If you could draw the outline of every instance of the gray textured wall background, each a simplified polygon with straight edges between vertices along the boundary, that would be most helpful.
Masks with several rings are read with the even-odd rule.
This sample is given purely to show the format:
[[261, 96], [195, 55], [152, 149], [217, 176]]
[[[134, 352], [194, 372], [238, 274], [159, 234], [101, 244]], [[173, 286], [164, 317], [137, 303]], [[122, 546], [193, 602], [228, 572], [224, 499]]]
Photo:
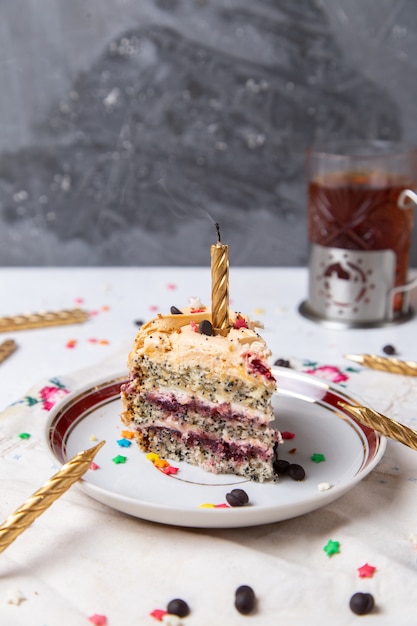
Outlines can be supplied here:
[[[236, 265], [304, 265], [307, 257], [304, 151], [309, 143], [330, 137], [389, 138], [417, 142], [417, 1], [409, 0], [150, 0], [2, 0], [0, 10], [0, 265], [206, 265], [216, 232], [206, 213], [221, 224], [223, 239], [231, 245], [231, 262]], [[411, 261], [417, 265], [417, 244]]]

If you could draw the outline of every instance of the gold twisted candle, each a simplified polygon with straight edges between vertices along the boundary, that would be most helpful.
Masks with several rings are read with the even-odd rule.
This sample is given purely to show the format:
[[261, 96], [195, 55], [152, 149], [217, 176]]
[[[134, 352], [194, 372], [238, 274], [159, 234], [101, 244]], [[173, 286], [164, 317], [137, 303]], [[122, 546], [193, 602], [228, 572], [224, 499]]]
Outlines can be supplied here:
[[16, 342], [12, 339], [10, 339], [3, 341], [0, 345], [0, 363], [1, 363], [7, 359], [17, 348], [17, 346]]
[[344, 358], [355, 362], [368, 368], [386, 372], [411, 376], [417, 376], [417, 363], [409, 361], [403, 361], [390, 357], [390, 358], [368, 354], [362, 354], [358, 355], [345, 355]]
[[414, 430], [402, 424], [367, 407], [361, 406], [354, 406], [339, 400], [338, 405], [354, 417], [361, 423], [396, 441], [397, 441], [417, 451], [417, 432]]
[[76, 309], [47, 312], [29, 314], [6, 317], [0, 317], [0, 332], [7, 332], [62, 325], [83, 323], [89, 318], [89, 314], [81, 309], [75, 308]]
[[102, 441], [94, 447], [77, 454], [71, 459], [5, 521], [0, 527], [0, 553], [6, 549], [12, 542], [32, 524], [35, 519], [39, 516], [57, 499], [73, 485], [89, 468], [96, 454], [106, 442]]
[[214, 334], [226, 335], [230, 326], [229, 321], [229, 269], [228, 246], [221, 243], [219, 226], [216, 222], [216, 227], [218, 239], [217, 243], [211, 246], [211, 266], [212, 288], [212, 322]]

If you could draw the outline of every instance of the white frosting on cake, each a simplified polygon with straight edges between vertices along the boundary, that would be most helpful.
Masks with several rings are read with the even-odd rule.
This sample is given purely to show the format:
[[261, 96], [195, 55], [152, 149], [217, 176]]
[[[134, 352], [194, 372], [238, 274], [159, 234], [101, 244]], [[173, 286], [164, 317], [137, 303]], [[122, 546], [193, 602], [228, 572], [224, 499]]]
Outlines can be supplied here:
[[[251, 322], [246, 316], [230, 312], [230, 319], [231, 327], [226, 336], [219, 335], [208, 336], [197, 331], [201, 321], [206, 320], [211, 321], [211, 313], [209, 309], [199, 312], [192, 313], [186, 308], [182, 314], [161, 315], [143, 325], [136, 337], [134, 348], [129, 357], [129, 366], [134, 367], [134, 357], [147, 355], [151, 357], [153, 361], [170, 361], [174, 367], [185, 361], [192, 366], [203, 364], [205, 369], [212, 370], [219, 372], [223, 370], [225, 374], [230, 373], [230, 369], [236, 368], [238, 376], [245, 378], [250, 377], [252, 383], [254, 376], [265, 385], [270, 386], [274, 381], [257, 371], [251, 364], [256, 361], [266, 364], [271, 353], [266, 343], [254, 329], [262, 325], [258, 322]], [[233, 327], [238, 319], [238, 325], [247, 324], [237, 328]]]

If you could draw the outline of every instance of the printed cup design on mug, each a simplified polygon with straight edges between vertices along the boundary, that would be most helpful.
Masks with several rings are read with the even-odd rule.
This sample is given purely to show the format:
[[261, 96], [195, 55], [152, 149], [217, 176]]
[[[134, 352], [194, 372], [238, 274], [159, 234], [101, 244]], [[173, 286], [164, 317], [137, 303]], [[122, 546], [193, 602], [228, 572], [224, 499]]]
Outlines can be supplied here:
[[379, 251], [356, 251], [332, 248], [314, 245], [312, 249], [310, 270], [309, 301], [314, 310], [323, 316], [343, 320], [372, 320], [386, 316], [390, 301], [390, 294], [395, 276], [395, 255], [391, 250]]
[[[323, 276], [323, 283], [324, 295], [329, 305], [344, 308], [352, 307], [356, 311], [359, 305], [365, 305], [369, 303], [369, 291], [374, 289], [375, 285], [369, 282], [369, 278], [360, 266], [361, 260], [359, 260], [359, 264], [353, 263], [346, 259], [345, 262], [331, 262], [324, 267]], [[368, 273], [372, 275], [372, 269]]]

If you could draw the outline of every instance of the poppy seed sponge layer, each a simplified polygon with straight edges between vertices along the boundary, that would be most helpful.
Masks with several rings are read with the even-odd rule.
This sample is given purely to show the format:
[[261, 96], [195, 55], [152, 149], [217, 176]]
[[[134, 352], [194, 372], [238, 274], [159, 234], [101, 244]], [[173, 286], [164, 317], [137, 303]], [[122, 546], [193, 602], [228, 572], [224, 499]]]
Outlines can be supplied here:
[[271, 398], [277, 387], [267, 362], [270, 352], [265, 342], [255, 330], [257, 325], [240, 314], [230, 314], [231, 327], [225, 336], [199, 333], [211, 320], [211, 312], [203, 308], [196, 311], [185, 309], [180, 314], [160, 315], [143, 326], [138, 332], [128, 360], [129, 382], [123, 385], [121, 393], [123, 405], [122, 421], [134, 431], [139, 448], [146, 452], [154, 452], [167, 459], [188, 461], [214, 473], [231, 473], [262, 481], [274, 477], [272, 465], [275, 444], [280, 438], [279, 432], [269, 426], [274, 417]]

